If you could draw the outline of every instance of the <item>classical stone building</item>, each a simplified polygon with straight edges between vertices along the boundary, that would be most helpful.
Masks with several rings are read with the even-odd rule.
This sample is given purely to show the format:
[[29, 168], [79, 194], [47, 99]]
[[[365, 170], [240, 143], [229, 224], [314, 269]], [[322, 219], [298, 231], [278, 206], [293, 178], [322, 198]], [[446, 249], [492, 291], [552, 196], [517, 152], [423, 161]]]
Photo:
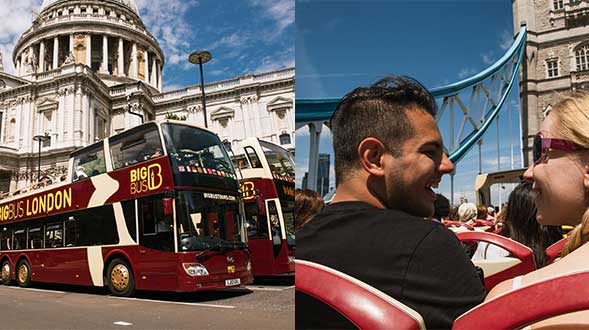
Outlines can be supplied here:
[[[0, 69], [0, 191], [15, 191], [37, 180], [38, 143], [32, 139], [41, 134], [51, 139], [41, 144], [41, 173], [56, 179], [65, 174], [69, 152], [148, 120], [163, 118], [168, 114], [186, 116], [187, 120], [202, 125], [204, 120], [201, 104], [201, 90], [199, 85], [162, 93], [162, 72], [165, 62], [165, 56], [156, 39], [145, 29], [134, 0], [45, 0], [38, 16], [17, 42], [11, 58], [18, 72], [13, 76]], [[228, 146], [236, 150], [240, 139], [253, 136], [277, 143], [290, 150], [294, 150], [294, 67], [280, 70], [239, 77], [205, 85], [208, 127], [218, 133]]]
[[589, 89], [589, 1], [583, 0], [513, 0], [514, 32], [519, 32], [521, 22], [526, 22], [528, 33], [525, 53], [520, 82], [520, 93], [522, 112], [522, 144], [524, 148], [524, 166], [528, 166], [531, 159], [531, 148], [533, 137], [537, 132], [541, 122], [557, 100], [559, 94], [567, 94], [574, 90]]

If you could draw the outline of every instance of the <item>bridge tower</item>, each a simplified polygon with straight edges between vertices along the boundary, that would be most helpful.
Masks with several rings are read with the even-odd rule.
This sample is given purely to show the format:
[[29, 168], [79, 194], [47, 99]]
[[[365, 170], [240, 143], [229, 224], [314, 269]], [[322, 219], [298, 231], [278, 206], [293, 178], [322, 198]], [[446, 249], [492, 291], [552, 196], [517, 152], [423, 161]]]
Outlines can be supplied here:
[[585, 0], [512, 0], [514, 27], [514, 34], [518, 33], [521, 23], [525, 22], [527, 26], [527, 38], [525, 52], [521, 67], [520, 84], [520, 95], [522, 123], [522, 140], [524, 160], [524, 166], [529, 166], [531, 159], [531, 149], [533, 138], [538, 130], [541, 123], [558, 99], [558, 95], [566, 95], [576, 90], [589, 90], [589, 14], [589, 1]]

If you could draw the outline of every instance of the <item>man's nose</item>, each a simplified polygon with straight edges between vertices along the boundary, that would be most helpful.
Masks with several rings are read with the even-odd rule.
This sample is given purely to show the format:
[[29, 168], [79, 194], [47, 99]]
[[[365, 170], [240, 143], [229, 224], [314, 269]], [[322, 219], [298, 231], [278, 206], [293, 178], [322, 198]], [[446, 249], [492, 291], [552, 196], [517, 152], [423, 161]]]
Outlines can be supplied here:
[[451, 173], [453, 170], [454, 172], [454, 166], [450, 159], [449, 159], [445, 153], [443, 153], [442, 162], [441, 160], [440, 167], [440, 172], [444, 173], [442, 174]]
[[526, 181], [533, 181], [533, 170], [535, 165], [532, 163], [524, 173], [523, 176]]

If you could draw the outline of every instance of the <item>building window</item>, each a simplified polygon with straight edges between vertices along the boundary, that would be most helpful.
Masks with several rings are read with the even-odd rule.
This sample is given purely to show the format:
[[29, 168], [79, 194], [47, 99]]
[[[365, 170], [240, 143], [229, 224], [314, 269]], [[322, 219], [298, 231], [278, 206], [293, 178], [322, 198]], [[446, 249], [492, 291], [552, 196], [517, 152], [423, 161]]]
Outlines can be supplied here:
[[589, 70], [589, 45], [584, 45], [576, 50], [575, 54], [576, 56], [577, 71]]
[[564, 7], [564, 1], [562, 0], [553, 0], [553, 4], [554, 10], [556, 10], [563, 9]]
[[558, 59], [550, 59], [546, 61], [548, 78], [556, 77], [559, 75], [558, 66]]
[[291, 138], [289, 134], [285, 133], [284, 133], [279, 136], [281, 146], [282, 145], [292, 144], [291, 143]]

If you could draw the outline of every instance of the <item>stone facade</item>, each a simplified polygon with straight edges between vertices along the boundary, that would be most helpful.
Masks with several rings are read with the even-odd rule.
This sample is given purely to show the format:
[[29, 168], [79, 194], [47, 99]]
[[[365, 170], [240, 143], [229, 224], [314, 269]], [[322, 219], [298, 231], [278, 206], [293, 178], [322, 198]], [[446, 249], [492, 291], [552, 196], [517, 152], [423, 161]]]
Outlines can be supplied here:
[[[514, 33], [518, 32], [522, 22], [526, 23], [528, 33], [525, 56], [521, 68], [520, 93], [522, 112], [522, 142], [524, 154], [524, 166], [528, 166], [531, 159], [531, 148], [533, 137], [537, 132], [542, 121], [554, 103], [558, 101], [558, 95], [566, 95], [575, 90], [589, 89], [589, 54], [583, 55], [583, 50], [586, 45], [589, 53], [589, 20], [584, 12], [589, 12], [589, 1], [585, 0], [572, 1], [568, 0], [513, 0]], [[556, 62], [557, 72], [555, 75], [554, 66]]]
[[[26, 187], [36, 180], [39, 155], [39, 143], [33, 140], [33, 136], [44, 135], [51, 139], [41, 144], [41, 176], [50, 176], [54, 181], [66, 174], [69, 155], [72, 151], [149, 120], [164, 119], [167, 114], [186, 116], [188, 121], [204, 125], [200, 84], [162, 94], [162, 74], [164, 55], [155, 39], [144, 27], [133, 0], [45, 0], [39, 16], [16, 44], [12, 56], [17, 72], [16, 76], [0, 71], [0, 192], [12, 192]], [[235, 153], [239, 153], [239, 143], [243, 138], [255, 136], [281, 145], [294, 152], [294, 67], [280, 70], [245, 76], [205, 85], [208, 127], [217, 133]]]

